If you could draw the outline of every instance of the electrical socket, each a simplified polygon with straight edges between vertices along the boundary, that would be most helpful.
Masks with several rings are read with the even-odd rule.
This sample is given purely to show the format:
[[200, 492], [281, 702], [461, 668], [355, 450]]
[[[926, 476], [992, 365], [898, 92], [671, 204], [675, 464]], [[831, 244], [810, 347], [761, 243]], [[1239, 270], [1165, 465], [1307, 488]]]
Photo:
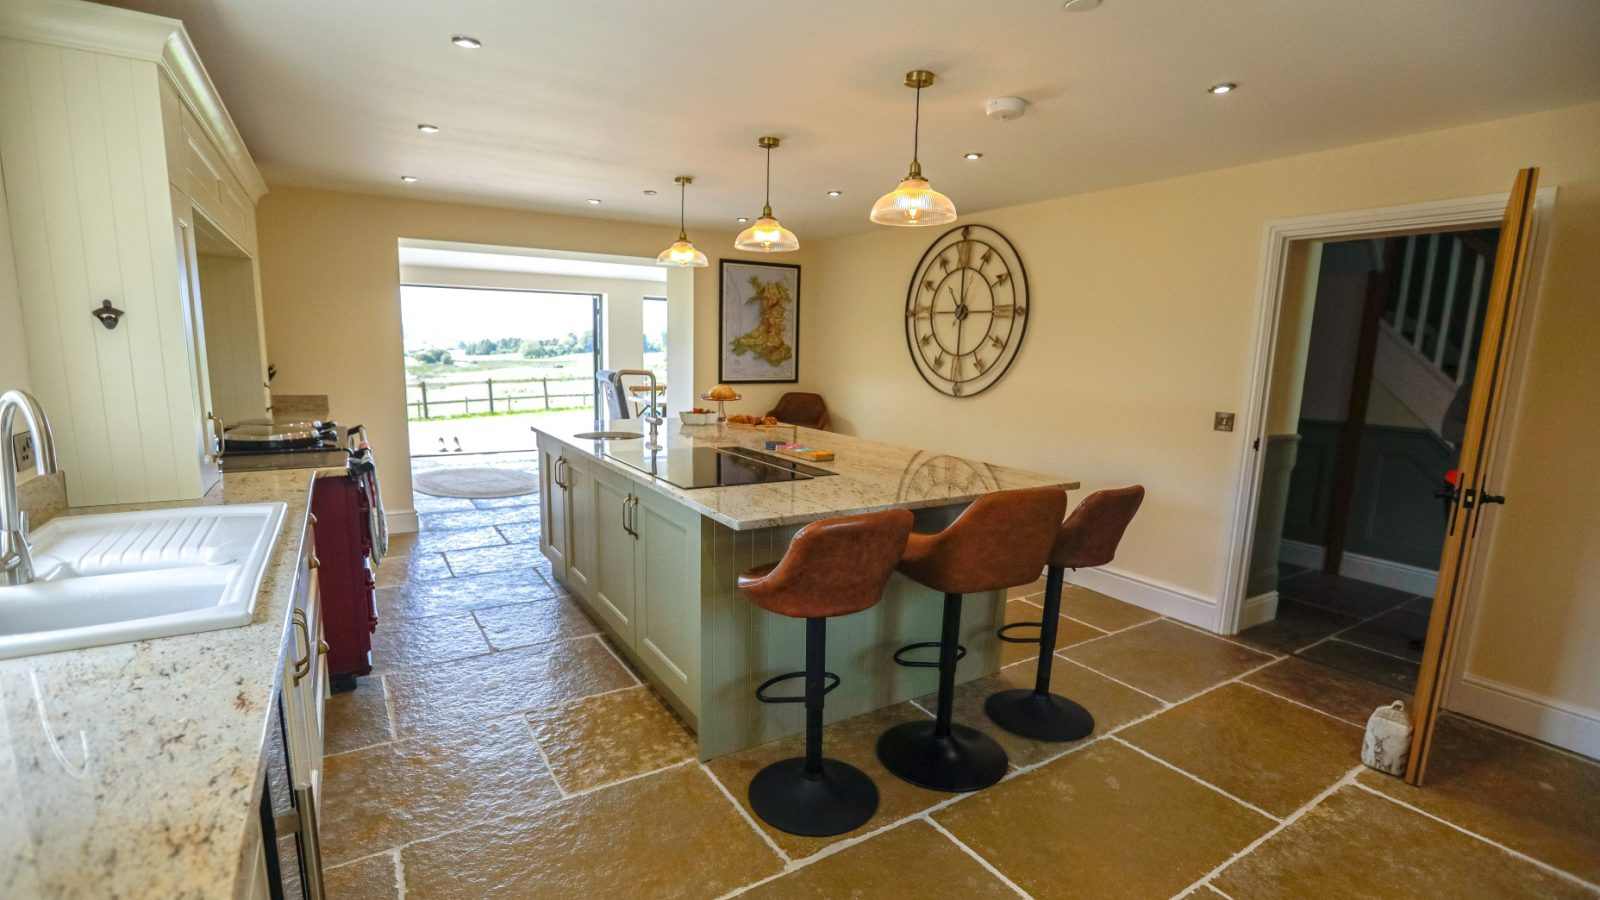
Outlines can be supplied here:
[[24, 433], [11, 436], [15, 453], [16, 468], [19, 472], [32, 467], [34, 463], [34, 447], [31, 433]]

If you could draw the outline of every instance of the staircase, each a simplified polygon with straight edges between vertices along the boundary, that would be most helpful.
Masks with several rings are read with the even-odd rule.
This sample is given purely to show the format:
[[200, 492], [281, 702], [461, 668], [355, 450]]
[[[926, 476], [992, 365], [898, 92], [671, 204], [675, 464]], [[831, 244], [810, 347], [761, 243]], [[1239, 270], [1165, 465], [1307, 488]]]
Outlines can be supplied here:
[[1494, 231], [1480, 231], [1404, 236], [1401, 261], [1381, 323], [1374, 365], [1373, 378], [1393, 393], [1413, 413], [1437, 433], [1444, 415], [1462, 383], [1470, 376], [1482, 325], [1480, 314], [1487, 294], [1493, 265]]

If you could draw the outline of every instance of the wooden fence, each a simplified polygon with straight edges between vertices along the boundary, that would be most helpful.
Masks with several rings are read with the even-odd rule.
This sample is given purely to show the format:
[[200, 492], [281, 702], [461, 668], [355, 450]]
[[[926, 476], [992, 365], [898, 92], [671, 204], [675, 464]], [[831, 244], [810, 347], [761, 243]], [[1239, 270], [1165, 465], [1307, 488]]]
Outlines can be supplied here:
[[[593, 405], [595, 380], [591, 377], [561, 378], [500, 379], [486, 378], [480, 382], [439, 382], [430, 386], [425, 380], [408, 384], [408, 419], [413, 421], [472, 414], [489, 414], [547, 410], [559, 408], [587, 408]], [[451, 395], [474, 388], [482, 388], [478, 396], [440, 396], [447, 392]], [[514, 386], [534, 384], [535, 388], [519, 391]], [[576, 384], [579, 390], [563, 392], [561, 388]], [[580, 402], [564, 403], [566, 399]]]

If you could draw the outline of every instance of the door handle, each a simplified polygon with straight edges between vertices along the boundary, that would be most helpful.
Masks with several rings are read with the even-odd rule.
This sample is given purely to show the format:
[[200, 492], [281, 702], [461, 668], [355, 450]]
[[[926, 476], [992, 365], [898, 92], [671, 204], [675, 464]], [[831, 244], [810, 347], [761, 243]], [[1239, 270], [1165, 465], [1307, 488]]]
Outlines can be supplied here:
[[1506, 499], [1503, 495], [1493, 495], [1485, 492], [1479, 495], [1479, 501], [1480, 505], [1495, 504], [1505, 505]]
[[631, 514], [631, 502], [632, 498], [630, 494], [621, 501], [622, 511], [622, 527], [625, 533], [632, 535], [633, 533], [630, 522]]
[[639, 498], [630, 494], [629, 498], [630, 516], [629, 514], [630, 527], [630, 532], [636, 541], [639, 537], [638, 524], [638, 512]]
[[304, 659], [296, 659], [293, 664], [293, 683], [296, 687], [310, 672], [314, 649], [310, 637], [307, 619], [304, 610], [296, 608], [292, 614], [292, 622], [294, 626], [302, 635], [307, 651]]

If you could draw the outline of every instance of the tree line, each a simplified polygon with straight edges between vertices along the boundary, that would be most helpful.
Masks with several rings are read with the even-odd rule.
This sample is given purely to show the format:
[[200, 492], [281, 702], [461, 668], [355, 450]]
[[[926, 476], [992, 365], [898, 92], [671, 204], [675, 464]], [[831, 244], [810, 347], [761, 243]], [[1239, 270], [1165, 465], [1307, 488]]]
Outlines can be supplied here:
[[[580, 333], [570, 333], [565, 337], [534, 340], [513, 337], [457, 342], [456, 349], [466, 356], [485, 356], [515, 353], [526, 359], [540, 359], [564, 356], [582, 352], [591, 354], [594, 349], [594, 337], [592, 329]], [[425, 364], [454, 365], [456, 359], [449, 348], [428, 348], [411, 354], [413, 360]]]

